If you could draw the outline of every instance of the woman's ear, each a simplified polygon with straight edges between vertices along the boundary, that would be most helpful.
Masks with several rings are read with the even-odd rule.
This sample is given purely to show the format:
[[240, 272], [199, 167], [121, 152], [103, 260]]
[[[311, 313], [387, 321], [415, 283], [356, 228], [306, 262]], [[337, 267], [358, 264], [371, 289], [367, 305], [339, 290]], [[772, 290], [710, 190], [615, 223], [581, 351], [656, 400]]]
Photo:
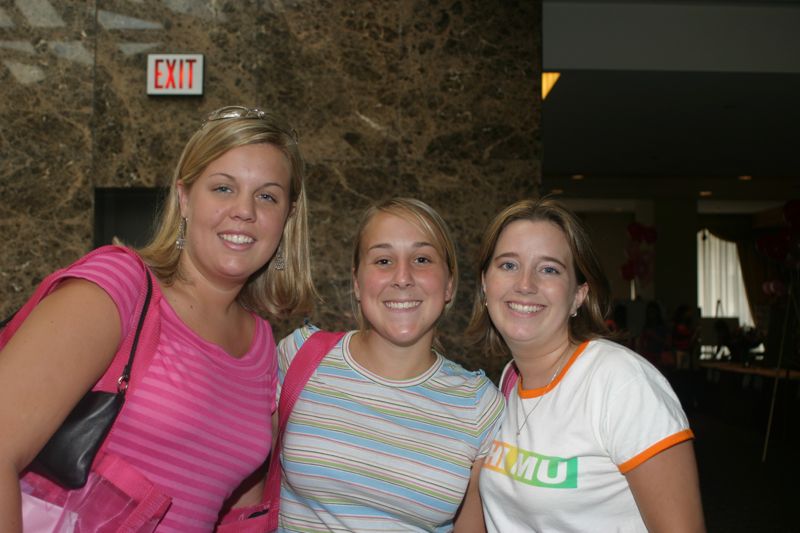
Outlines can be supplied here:
[[358, 282], [357, 273], [354, 267], [351, 272], [354, 295], [357, 302], [360, 302], [360, 288]]
[[188, 188], [183, 181], [184, 180], [179, 180], [176, 184], [176, 188], [178, 195], [179, 201], [179, 205], [180, 213], [181, 217], [187, 217], [188, 210], [189, 194]]
[[453, 287], [454, 281], [452, 276], [450, 276], [448, 280], [447, 285], [445, 291], [445, 303], [450, 303], [453, 297]]
[[291, 202], [287, 215], [287, 219], [292, 217], [296, 214], [296, 210], [297, 202]]
[[581, 307], [585, 300], [588, 294], [589, 290], [588, 283], [584, 282], [584, 283], [578, 286], [576, 292], [572, 311], [575, 312]]

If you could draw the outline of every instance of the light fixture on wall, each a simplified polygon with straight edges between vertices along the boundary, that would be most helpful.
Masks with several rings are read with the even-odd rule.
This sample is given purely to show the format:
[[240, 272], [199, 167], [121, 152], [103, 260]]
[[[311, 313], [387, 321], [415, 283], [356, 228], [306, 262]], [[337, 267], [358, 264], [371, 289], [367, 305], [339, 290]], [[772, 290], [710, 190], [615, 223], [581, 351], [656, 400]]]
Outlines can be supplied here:
[[542, 87], [542, 100], [546, 99], [547, 96], [559, 78], [561, 73], [557, 72], [543, 72], [542, 75], [541, 85]]
[[704, 191], [699, 191], [699, 196], [702, 197], [711, 197], [713, 193], [709, 190], [702, 190]]

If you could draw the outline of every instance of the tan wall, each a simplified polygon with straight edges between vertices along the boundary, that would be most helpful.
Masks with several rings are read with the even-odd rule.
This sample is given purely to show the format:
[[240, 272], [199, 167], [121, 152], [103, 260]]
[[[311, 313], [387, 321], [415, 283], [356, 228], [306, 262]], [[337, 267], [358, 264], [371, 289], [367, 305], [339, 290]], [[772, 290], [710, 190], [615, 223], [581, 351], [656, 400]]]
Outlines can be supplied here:
[[[308, 162], [315, 276], [326, 301], [312, 319], [325, 328], [351, 327], [348, 299], [350, 239], [358, 213], [373, 200], [393, 195], [414, 195], [434, 205], [450, 223], [458, 242], [464, 275], [454, 314], [443, 327], [454, 358], [493, 370], [500, 362], [485, 362], [475, 349], [462, 353], [460, 333], [466, 322], [474, 280], [472, 261], [482, 227], [501, 206], [535, 191], [540, 175], [540, 84], [541, 2], [487, 2], [480, 0], [425, 2], [322, 1], [204, 2], [53, 1], [2, 3], [0, 14], [0, 229], [4, 248], [0, 261], [0, 310], [4, 315], [21, 304], [42, 277], [91, 249], [94, 187], [152, 187], [166, 184], [181, 147], [199, 124], [200, 114], [228, 103], [280, 108], [295, 123]], [[206, 64], [204, 97], [148, 97], [145, 93], [146, 53], [203, 53]], [[294, 324], [278, 324], [278, 336]]]
[[[588, 230], [602, 266], [609, 280], [613, 300], [627, 300], [631, 297], [630, 283], [622, 278], [620, 271], [621, 265], [626, 261], [627, 227], [630, 223], [635, 221], [635, 213], [606, 213], [588, 212], [579, 214]], [[641, 296], [645, 298], [645, 291], [652, 289], [652, 282], [645, 287], [641, 288]]]

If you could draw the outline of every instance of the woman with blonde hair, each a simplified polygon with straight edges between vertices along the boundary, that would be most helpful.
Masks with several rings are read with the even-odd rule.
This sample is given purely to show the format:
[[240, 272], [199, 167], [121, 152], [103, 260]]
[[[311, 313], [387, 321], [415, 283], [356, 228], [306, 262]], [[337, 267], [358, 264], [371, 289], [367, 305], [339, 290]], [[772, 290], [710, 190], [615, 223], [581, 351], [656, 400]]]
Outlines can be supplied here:
[[[224, 503], [263, 463], [270, 450], [277, 381], [277, 361], [270, 323], [265, 318], [309, 311], [315, 294], [310, 276], [303, 167], [295, 133], [280, 117], [256, 108], [229, 106], [211, 113], [185, 147], [175, 170], [156, 236], [138, 252], [118, 246], [102, 247], [55, 275], [52, 291], [37, 304], [0, 351], [0, 425], [5, 433], [0, 442], [0, 531], [21, 531], [20, 501], [49, 486], [26, 468], [83, 395], [98, 383], [137, 327], [148, 278], [153, 280], [148, 320], [155, 314], [157, 333], [143, 338], [135, 355], [132, 377], [134, 383], [101, 451], [142, 476], [166, 499], [165, 514], [152, 524], [156, 531], [211, 532]], [[109, 492], [83, 495], [87, 487], [63, 492], [69, 499], [82, 498], [95, 508], [115, 505]], [[242, 496], [241, 505], [260, 502], [260, 484]], [[79, 526], [91, 531], [88, 520], [101, 519], [76, 512]], [[145, 351], [152, 355], [146, 369], [135, 365]]]
[[[301, 393], [288, 420], [282, 444], [282, 480], [279, 531], [444, 531], [482, 528], [482, 514], [477, 488], [477, 476], [502, 412], [502, 397], [483, 372], [469, 372], [445, 357], [436, 339], [436, 325], [453, 302], [457, 287], [458, 270], [454, 246], [443, 220], [429, 205], [417, 200], [397, 197], [369, 208], [363, 215], [354, 239], [352, 268], [353, 302], [360, 329], [348, 332], [326, 354]], [[282, 384], [289, 365], [316, 328], [304, 326], [279, 343], [279, 378]]]
[[608, 334], [604, 319], [609, 311], [609, 286], [584, 227], [576, 216], [553, 199], [518, 201], [497, 215], [484, 234], [480, 251], [480, 283], [477, 287], [469, 332], [493, 354], [512, 357], [502, 376], [501, 387], [509, 398], [504, 420], [480, 475], [480, 489], [488, 531], [700, 531], [704, 529], [696, 466], [688, 422], [678, 400], [665, 378], [641, 356], [605, 338]]

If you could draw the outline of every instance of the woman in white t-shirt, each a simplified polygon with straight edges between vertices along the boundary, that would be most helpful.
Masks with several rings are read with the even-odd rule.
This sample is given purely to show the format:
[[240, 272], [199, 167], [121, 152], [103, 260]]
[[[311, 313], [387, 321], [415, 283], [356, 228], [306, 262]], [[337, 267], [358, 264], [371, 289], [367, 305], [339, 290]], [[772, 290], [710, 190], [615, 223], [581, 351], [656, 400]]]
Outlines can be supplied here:
[[501, 379], [509, 400], [501, 429], [480, 474], [480, 488], [487, 527], [490, 531], [704, 531], [704, 526], [691, 430], [678, 400], [667, 381], [649, 362], [630, 350], [603, 337], [609, 334], [603, 321], [609, 310], [609, 285], [579, 218], [552, 199], [519, 201], [501, 212], [486, 230], [480, 250], [480, 277], [469, 332], [493, 353], [513, 356]]

